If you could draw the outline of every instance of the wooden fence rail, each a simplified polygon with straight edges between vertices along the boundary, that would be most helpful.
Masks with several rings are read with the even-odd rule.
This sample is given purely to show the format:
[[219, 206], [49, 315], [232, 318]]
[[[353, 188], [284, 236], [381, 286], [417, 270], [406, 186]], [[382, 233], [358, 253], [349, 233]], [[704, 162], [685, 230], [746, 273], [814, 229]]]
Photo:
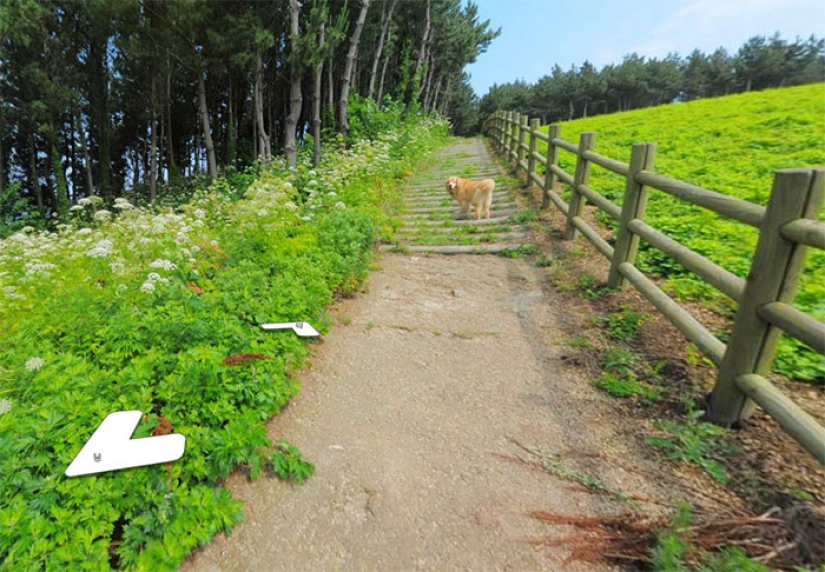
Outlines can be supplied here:
[[[629, 165], [594, 152], [596, 133], [582, 133], [578, 145], [561, 139], [561, 125], [549, 125], [548, 135], [539, 131], [539, 122], [513, 112], [497, 112], [485, 123], [485, 131], [497, 149], [543, 191], [542, 209], [552, 204], [566, 216], [565, 240], [583, 234], [610, 263], [608, 286], [621, 289], [628, 281], [720, 369], [708, 403], [710, 420], [729, 427], [749, 414], [755, 402], [771, 415], [782, 428], [825, 466], [825, 429], [765, 378], [774, 359], [780, 329], [825, 355], [825, 325], [792, 305], [808, 247], [825, 249], [825, 224], [817, 219], [825, 198], [825, 168], [783, 170], [776, 172], [773, 189], [767, 208], [653, 172], [656, 145], [652, 143], [634, 144]], [[759, 239], [747, 279], [741, 278], [647, 224], [644, 220], [648, 189], [658, 190], [759, 230]], [[738, 303], [730, 339], [727, 345], [658, 287], [634, 265], [640, 240], [644, 240]], [[620, 207], [590, 187], [588, 181], [592, 164], [626, 177], [625, 196]], [[619, 222], [614, 245], [610, 245], [581, 216], [585, 200]], [[576, 155], [576, 168], [572, 175], [559, 168], [559, 150]], [[555, 189], [558, 180], [571, 187], [570, 202], [565, 202]], [[537, 153], [537, 140], [547, 141], [547, 156]], [[538, 165], [544, 166], [542, 177]]]

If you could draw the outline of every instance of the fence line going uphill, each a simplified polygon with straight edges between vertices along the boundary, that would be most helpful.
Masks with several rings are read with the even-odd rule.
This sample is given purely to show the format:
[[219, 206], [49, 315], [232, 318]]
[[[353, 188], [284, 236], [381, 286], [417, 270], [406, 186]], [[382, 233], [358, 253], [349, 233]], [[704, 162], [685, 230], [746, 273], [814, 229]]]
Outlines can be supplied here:
[[[755, 401], [821, 463], [825, 466], [825, 429], [765, 378], [775, 356], [780, 329], [825, 355], [825, 325], [792, 305], [808, 247], [825, 249], [825, 224], [817, 219], [825, 197], [825, 168], [777, 170], [767, 208], [653, 172], [656, 143], [634, 143], [629, 165], [594, 152], [595, 133], [582, 133], [578, 145], [561, 139], [561, 125], [550, 125], [548, 134], [539, 131], [539, 121], [514, 112], [497, 112], [485, 123], [485, 131], [500, 152], [527, 174], [527, 179], [543, 188], [542, 209], [552, 204], [566, 216], [565, 240], [582, 235], [610, 262], [608, 287], [620, 288], [629, 282], [720, 369], [708, 403], [710, 420], [729, 427], [749, 414]], [[743, 279], [648, 225], [644, 219], [648, 189], [654, 189], [758, 229], [760, 235], [747, 279]], [[727, 345], [658, 287], [635, 266], [639, 240], [644, 240], [738, 303], [730, 339]], [[627, 183], [621, 207], [589, 187], [589, 173], [593, 164], [625, 177]], [[606, 242], [580, 215], [587, 200], [619, 223], [614, 246]], [[575, 171], [572, 175], [559, 168], [560, 150], [576, 155]], [[559, 181], [572, 187], [571, 199], [567, 204], [554, 189]], [[537, 152], [538, 140], [546, 141], [548, 150], [546, 157]], [[539, 174], [537, 165], [544, 165], [546, 176]]]

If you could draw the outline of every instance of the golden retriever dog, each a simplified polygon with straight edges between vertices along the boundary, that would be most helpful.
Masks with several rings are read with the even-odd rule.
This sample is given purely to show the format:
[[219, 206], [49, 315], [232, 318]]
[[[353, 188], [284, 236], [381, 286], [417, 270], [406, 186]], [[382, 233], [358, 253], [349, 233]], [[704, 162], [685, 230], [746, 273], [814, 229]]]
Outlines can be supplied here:
[[465, 215], [469, 210], [470, 206], [474, 206], [476, 220], [480, 219], [483, 211], [486, 218], [490, 219], [490, 209], [492, 202], [492, 194], [495, 187], [495, 181], [492, 179], [486, 179], [479, 181], [472, 181], [464, 178], [453, 176], [448, 179], [446, 185], [447, 190], [453, 199], [457, 200], [461, 206], [460, 212]]

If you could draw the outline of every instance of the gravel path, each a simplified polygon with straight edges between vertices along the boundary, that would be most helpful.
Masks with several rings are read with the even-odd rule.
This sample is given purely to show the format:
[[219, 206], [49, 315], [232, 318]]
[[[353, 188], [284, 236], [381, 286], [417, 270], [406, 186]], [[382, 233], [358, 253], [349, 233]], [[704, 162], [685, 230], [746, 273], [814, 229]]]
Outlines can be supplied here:
[[[614, 434], [608, 400], [565, 367], [562, 340], [576, 334], [566, 324], [559, 301], [538, 267], [524, 260], [490, 255], [383, 254], [366, 294], [340, 304], [334, 311], [338, 324], [316, 347], [309, 366], [299, 374], [303, 389], [287, 409], [270, 423], [270, 436], [293, 442], [316, 467], [316, 473], [302, 486], [263, 476], [253, 483], [237, 472], [226, 483], [245, 504], [245, 519], [228, 537], [220, 535], [186, 562], [183, 570], [600, 570], [594, 565], [564, 562], [570, 551], [541, 542], [570, 535], [573, 529], [541, 523], [529, 515], [535, 509], [590, 516], [617, 512], [617, 505], [541, 468], [539, 457], [524, 450], [602, 452], [618, 457], [632, 456], [622, 438]], [[638, 476], [597, 457], [554, 457], [546, 452], [544, 458], [596, 478], [612, 489], [635, 493], [648, 487]], [[442, 176], [436, 164], [417, 180]], [[467, 153], [455, 145], [453, 155]]]

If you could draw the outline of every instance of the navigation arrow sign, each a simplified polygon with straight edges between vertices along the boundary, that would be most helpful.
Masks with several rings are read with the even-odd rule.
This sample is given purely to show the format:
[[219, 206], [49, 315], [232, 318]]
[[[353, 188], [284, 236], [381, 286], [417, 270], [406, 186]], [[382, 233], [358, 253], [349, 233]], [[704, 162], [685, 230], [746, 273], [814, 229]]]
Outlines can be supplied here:
[[313, 326], [306, 322], [289, 322], [285, 323], [273, 323], [261, 324], [261, 328], [265, 330], [292, 329], [299, 337], [314, 337], [319, 335], [319, 333]]
[[112, 412], [108, 415], [98, 427], [65, 471], [67, 477], [85, 475], [169, 462], [178, 460], [183, 454], [185, 446], [185, 437], [180, 434], [173, 434], [133, 439], [131, 437], [143, 414], [140, 410]]

